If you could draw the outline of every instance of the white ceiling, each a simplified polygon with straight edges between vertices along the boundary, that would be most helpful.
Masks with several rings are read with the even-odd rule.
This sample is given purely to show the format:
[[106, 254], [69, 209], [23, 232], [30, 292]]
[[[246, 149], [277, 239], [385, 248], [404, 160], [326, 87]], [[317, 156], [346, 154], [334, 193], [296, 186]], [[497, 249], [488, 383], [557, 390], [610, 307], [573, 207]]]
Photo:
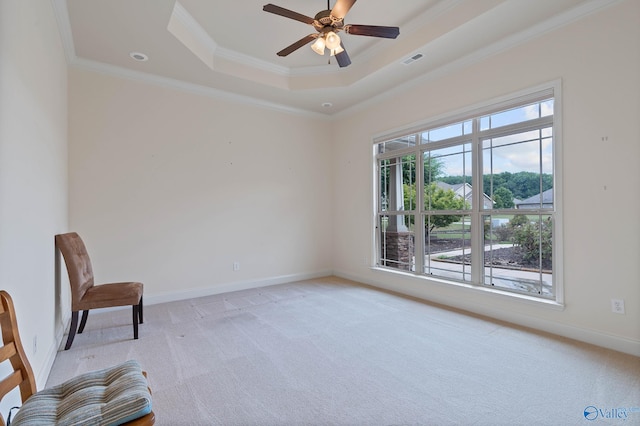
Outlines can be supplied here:
[[[316, 30], [311, 25], [262, 11], [263, 5], [269, 2], [311, 17], [328, 6], [325, 0], [52, 0], [61, 28], [68, 59], [71, 65], [183, 88], [211, 95], [241, 99], [281, 109], [332, 115], [358, 106], [378, 96], [419, 79], [429, 78], [471, 63], [583, 17], [617, 1], [611, 0], [359, 0], [344, 18], [347, 24], [398, 26], [401, 32], [397, 39], [382, 39], [339, 33], [353, 63], [349, 67], [341, 68], [327, 56], [321, 57], [305, 46], [286, 57], [277, 57], [276, 52]], [[137, 62], [129, 56], [130, 52], [142, 52], [150, 58], [147, 62]], [[423, 58], [406, 66], [402, 61], [420, 52]]]

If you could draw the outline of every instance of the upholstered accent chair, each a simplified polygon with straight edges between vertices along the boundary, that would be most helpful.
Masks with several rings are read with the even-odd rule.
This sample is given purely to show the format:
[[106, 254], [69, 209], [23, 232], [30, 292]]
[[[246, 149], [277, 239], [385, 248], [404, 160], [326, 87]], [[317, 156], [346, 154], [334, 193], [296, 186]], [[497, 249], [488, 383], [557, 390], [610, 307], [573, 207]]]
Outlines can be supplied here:
[[[91, 309], [121, 306], [132, 306], [134, 339], [138, 339], [138, 324], [143, 322], [143, 284], [139, 282], [123, 282], [94, 285], [94, 277], [91, 262], [83, 240], [76, 232], [71, 233], [59, 234], [55, 236], [55, 244], [62, 254], [65, 261], [71, 287], [72, 305], [72, 311], [71, 324], [65, 348], [67, 351], [72, 345], [76, 332], [82, 333], [86, 324], [88, 314]], [[78, 316], [80, 311], [84, 312], [78, 328]]]
[[[3, 344], [0, 348], [0, 364], [10, 364], [12, 370], [4, 379], [0, 380], [0, 399], [17, 387], [19, 387], [22, 405], [11, 423], [12, 426], [39, 425], [127, 425], [131, 426], [154, 425], [155, 415], [152, 410], [152, 399], [145, 372], [136, 360], [130, 360], [112, 367], [78, 376], [62, 384], [37, 392], [34, 374], [23, 348], [19, 334], [16, 314], [12, 298], [3, 289], [0, 293], [0, 323]], [[5, 426], [4, 418], [0, 414], [0, 426]], [[10, 419], [11, 412], [6, 416]]]

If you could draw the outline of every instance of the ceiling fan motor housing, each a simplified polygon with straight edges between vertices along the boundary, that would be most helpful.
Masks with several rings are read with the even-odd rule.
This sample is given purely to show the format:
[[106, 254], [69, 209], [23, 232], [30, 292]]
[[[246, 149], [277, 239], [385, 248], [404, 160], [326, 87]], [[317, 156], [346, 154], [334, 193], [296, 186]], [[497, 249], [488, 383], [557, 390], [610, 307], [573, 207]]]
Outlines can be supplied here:
[[[324, 10], [319, 12], [315, 16], [313, 25], [317, 31], [322, 32], [326, 32], [330, 30], [341, 30], [344, 24], [342, 19], [338, 19], [332, 16], [331, 15], [331, 10]], [[329, 28], [325, 30], [325, 28]]]

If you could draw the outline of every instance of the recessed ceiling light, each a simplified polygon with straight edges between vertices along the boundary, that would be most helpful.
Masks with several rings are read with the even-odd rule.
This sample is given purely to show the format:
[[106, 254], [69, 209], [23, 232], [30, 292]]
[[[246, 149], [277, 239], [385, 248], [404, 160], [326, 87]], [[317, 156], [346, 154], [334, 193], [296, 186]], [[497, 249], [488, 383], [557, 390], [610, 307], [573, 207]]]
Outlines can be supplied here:
[[129, 56], [134, 59], [134, 60], [143, 62], [148, 60], [148, 56], [143, 53], [137, 52], [130, 52]]
[[334, 105], [330, 102], [324, 102], [323, 104], [322, 102], [322, 107], [327, 108], [329, 108], [333, 106]]

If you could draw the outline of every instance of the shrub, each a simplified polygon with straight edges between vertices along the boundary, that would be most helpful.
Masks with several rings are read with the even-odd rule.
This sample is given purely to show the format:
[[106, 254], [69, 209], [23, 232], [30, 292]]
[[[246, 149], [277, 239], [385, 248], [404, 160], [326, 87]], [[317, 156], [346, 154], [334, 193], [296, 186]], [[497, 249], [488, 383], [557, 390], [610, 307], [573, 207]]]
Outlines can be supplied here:
[[528, 261], [537, 262], [541, 259], [543, 267], [550, 268], [552, 263], [552, 225], [550, 219], [538, 221], [519, 226], [514, 232], [513, 241], [523, 249], [523, 258]]
[[502, 225], [494, 229], [494, 232], [499, 241], [503, 242], [508, 241], [512, 241], [513, 236], [514, 234], [513, 227], [512, 227], [508, 225]]

